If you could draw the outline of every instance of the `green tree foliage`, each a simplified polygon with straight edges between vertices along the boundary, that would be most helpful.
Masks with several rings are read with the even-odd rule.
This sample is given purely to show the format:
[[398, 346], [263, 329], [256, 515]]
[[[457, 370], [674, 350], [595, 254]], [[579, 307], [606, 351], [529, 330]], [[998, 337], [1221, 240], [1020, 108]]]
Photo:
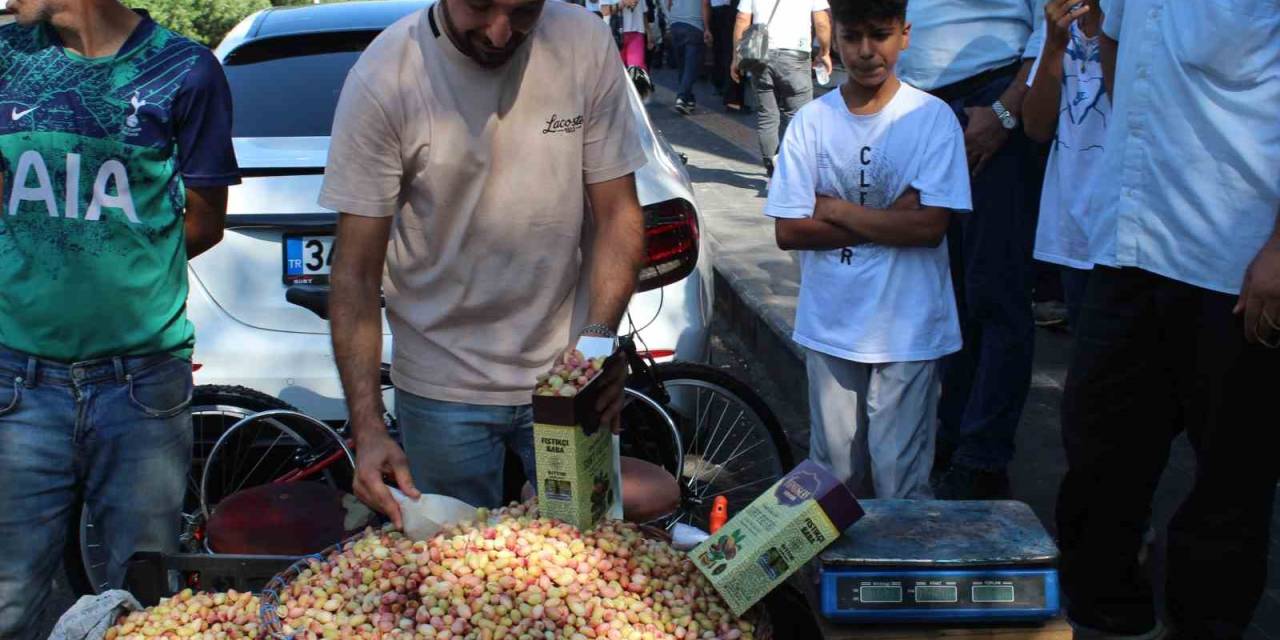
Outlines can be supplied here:
[[315, 0], [124, 0], [126, 5], [147, 10], [157, 22], [175, 31], [210, 46], [215, 46], [231, 28], [244, 18], [257, 11], [275, 6], [288, 6], [313, 4]]

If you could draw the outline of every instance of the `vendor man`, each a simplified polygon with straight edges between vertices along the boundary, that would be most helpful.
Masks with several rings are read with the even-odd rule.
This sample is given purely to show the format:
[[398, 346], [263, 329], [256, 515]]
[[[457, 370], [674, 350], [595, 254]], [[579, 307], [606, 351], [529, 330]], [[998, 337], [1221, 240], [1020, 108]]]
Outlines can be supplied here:
[[18, 22], [0, 28], [0, 318], [0, 638], [32, 638], [79, 504], [85, 504], [104, 537], [108, 580], [116, 589], [123, 583], [124, 563], [137, 550], [174, 550], [190, 463], [193, 327], [186, 317], [188, 261], [221, 239], [228, 187], [239, 180], [232, 146], [230, 93], [220, 65], [207, 48], [177, 35], [113, 0], [8, 0]]
[[[608, 26], [580, 6], [543, 0], [443, 0], [394, 24], [372, 43], [349, 74], [337, 109], [321, 205], [340, 211], [330, 307], [334, 346], [357, 445], [356, 495], [399, 523], [399, 511], [383, 479], [386, 474], [410, 497], [421, 491], [450, 495], [478, 506], [497, 506], [502, 500], [504, 454], [508, 446], [519, 453], [530, 478], [534, 467], [530, 400], [535, 380], [581, 333], [612, 336], [630, 299], [644, 255], [643, 220], [632, 173], [646, 162], [623, 71]], [[382, 290], [395, 345], [392, 372], [404, 451], [385, 432], [379, 380]], [[621, 405], [622, 375], [612, 375], [600, 406], [604, 422], [616, 424]]]

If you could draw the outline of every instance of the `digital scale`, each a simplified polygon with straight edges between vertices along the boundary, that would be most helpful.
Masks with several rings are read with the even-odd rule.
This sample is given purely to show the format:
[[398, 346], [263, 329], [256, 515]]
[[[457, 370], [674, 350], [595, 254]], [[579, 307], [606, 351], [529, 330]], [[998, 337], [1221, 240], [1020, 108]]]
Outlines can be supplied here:
[[820, 556], [819, 595], [822, 615], [833, 622], [849, 623], [932, 622], [1028, 622], [1048, 620], [1058, 616], [1060, 607], [1056, 546], [1027, 504], [1013, 501], [971, 501], [861, 500], [866, 515]]

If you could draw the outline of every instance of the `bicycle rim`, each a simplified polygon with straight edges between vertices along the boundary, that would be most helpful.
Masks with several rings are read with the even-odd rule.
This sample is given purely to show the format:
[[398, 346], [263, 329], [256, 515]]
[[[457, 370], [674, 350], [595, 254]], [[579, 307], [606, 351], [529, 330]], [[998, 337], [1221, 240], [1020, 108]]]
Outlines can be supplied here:
[[681, 510], [675, 520], [707, 529], [712, 502], [716, 496], [726, 496], [731, 515], [742, 509], [780, 479], [793, 466], [790, 451], [776, 419], [761, 399], [748, 388], [719, 371], [697, 366], [676, 364], [658, 366], [657, 374], [671, 398], [667, 408], [676, 419], [684, 446], [684, 466], [680, 479], [683, 497]]
[[307, 467], [326, 455], [340, 450], [344, 455], [332, 464], [319, 471], [305, 481], [322, 482], [339, 489], [345, 489], [354, 468], [354, 457], [341, 436], [331, 428], [318, 420], [294, 411], [275, 410], [246, 417], [225, 431], [210, 451], [203, 468], [199, 485], [199, 504], [202, 516], [208, 518], [221, 500], [243, 489], [272, 482], [289, 472]]

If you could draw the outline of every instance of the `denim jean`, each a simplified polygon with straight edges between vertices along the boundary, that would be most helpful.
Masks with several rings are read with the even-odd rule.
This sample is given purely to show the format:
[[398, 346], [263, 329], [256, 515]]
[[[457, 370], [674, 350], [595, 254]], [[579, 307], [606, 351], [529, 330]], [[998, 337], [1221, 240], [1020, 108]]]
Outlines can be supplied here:
[[811, 71], [812, 67], [810, 53], [790, 50], [770, 50], [767, 56], [767, 69], [751, 78], [759, 105], [757, 120], [757, 131], [762, 158], [770, 163], [776, 154], [787, 127], [795, 113], [802, 107], [812, 101], [813, 91]]
[[[1011, 133], [1006, 144], [971, 182], [973, 212], [955, 216], [947, 237], [964, 345], [962, 351], [944, 360], [942, 399], [940, 409], [939, 451], [945, 456], [949, 451], [953, 465], [1003, 472], [1013, 458], [1016, 431], [1030, 387], [1035, 331], [1031, 300], [1034, 271], [1032, 257], [1042, 174], [1038, 171], [1036, 149], [1019, 129]], [[963, 108], [973, 106], [988, 108], [1008, 86], [1012, 76], [1001, 76], [973, 94], [950, 103], [963, 125], [968, 123]]]
[[1062, 434], [1068, 465], [1056, 508], [1061, 561], [1061, 577], [1071, 619], [1086, 626], [1116, 633], [1141, 634], [1157, 624], [1151, 581], [1138, 559], [1151, 514], [1151, 505], [1176, 437], [1185, 431], [1196, 459], [1195, 483], [1169, 523], [1164, 611], [1179, 638], [1241, 638], [1264, 592], [1268, 567], [1269, 530], [1280, 468], [1275, 458], [1280, 441], [1274, 402], [1280, 351], [1245, 342], [1242, 319], [1231, 312], [1238, 296], [1209, 291], [1138, 269], [1097, 266], [1088, 281], [1062, 403]]
[[1080, 269], [1064, 266], [1060, 266], [1060, 275], [1065, 303], [1068, 311], [1068, 320], [1069, 326], [1073, 331], [1078, 328], [1080, 319], [1081, 307], [1090, 276], [1091, 270]]
[[498, 406], [465, 404], [427, 399], [397, 388], [395, 396], [396, 415], [415, 484], [420, 491], [451, 496], [478, 507], [497, 507], [503, 504], [504, 464], [507, 448], [511, 449], [521, 458], [528, 481], [536, 485], [531, 406]]
[[693, 87], [703, 63], [703, 56], [705, 45], [703, 38], [703, 32], [696, 27], [685, 23], [674, 23], [671, 28], [672, 40], [676, 64], [679, 71], [679, 82], [677, 97], [689, 103], [695, 102]]
[[103, 359], [70, 365], [49, 362], [0, 348], [0, 638], [30, 638], [49, 593], [54, 573], [59, 566], [73, 509], [82, 500], [104, 537], [109, 556], [107, 575], [114, 587], [122, 586], [127, 561], [136, 550], [175, 551], [191, 458], [192, 434], [189, 406], [193, 389], [191, 363], [168, 355]]

